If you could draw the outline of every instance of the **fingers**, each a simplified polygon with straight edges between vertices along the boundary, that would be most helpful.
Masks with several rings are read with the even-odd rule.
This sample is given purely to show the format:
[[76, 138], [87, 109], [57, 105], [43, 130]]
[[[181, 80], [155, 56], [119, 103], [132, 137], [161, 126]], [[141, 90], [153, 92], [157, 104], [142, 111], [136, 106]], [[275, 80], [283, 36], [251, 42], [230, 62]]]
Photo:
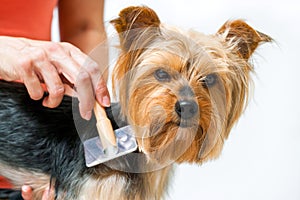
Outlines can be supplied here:
[[79, 72], [78, 78], [75, 84], [79, 101], [79, 110], [81, 115], [84, 119], [88, 120], [90, 119], [92, 115], [92, 111], [95, 101], [95, 97], [93, 91], [93, 86], [91, 81], [90, 76], [86, 71], [83, 70]]
[[31, 200], [32, 198], [32, 188], [30, 186], [26, 185], [22, 186], [21, 190], [22, 198], [25, 200]]
[[87, 57], [79, 73], [77, 81], [78, 81], [77, 85], [81, 85], [81, 79], [80, 77], [87, 73], [89, 76], [89, 80], [90, 78], [93, 88], [93, 96], [102, 106], [106, 107], [110, 106], [110, 98], [106, 82], [102, 75], [102, 71], [97, 63], [91, 59], [92, 58]]
[[56, 70], [52, 65], [48, 65], [48, 63], [45, 63], [43, 68], [41, 68], [41, 73], [42, 71], [44, 81], [46, 85], [49, 94], [48, 96], [44, 98], [43, 103], [44, 106], [51, 108], [57, 107], [60, 103], [62, 101], [65, 90], [64, 86], [61, 79], [60, 78], [57, 71]]
[[43, 49], [36, 47], [29, 47], [25, 50], [32, 52], [28, 55], [30, 62], [24, 63], [22, 76], [25, 85], [32, 99], [37, 100], [43, 98], [44, 90], [41, 85], [41, 82], [44, 82], [46, 86], [46, 89], [49, 94], [43, 101], [43, 105], [47, 107], [53, 108], [58, 106], [63, 98], [64, 92], [64, 86], [55, 67], [49, 61], [48, 57], [46, 53]]
[[96, 91], [96, 98], [98, 102], [100, 102], [101, 105], [105, 107], [109, 107], [110, 105], [110, 96], [107, 88], [106, 83], [103, 78], [101, 78], [96, 86], [95, 93]]
[[40, 83], [40, 81], [36, 74], [34, 73], [30, 73], [23, 76], [23, 81], [31, 98], [34, 100], [38, 100], [42, 98], [44, 93], [44, 91]]
[[92, 111], [95, 104], [95, 98], [102, 106], [106, 107], [110, 106], [110, 98], [106, 83], [102, 77], [103, 76], [96, 75], [94, 74], [82, 67], [78, 75], [77, 80], [75, 84], [79, 101], [79, 110], [81, 115], [84, 119], [88, 120], [90, 119], [92, 115]]
[[[67, 80], [75, 85], [77, 96], [79, 100], [79, 107], [80, 115], [87, 120], [91, 119], [93, 106], [95, 102], [94, 87], [89, 73], [81, 66], [83, 62], [87, 59], [87, 56], [81, 52], [79, 53], [77, 49], [71, 45], [67, 43], [61, 43], [62, 46], [48, 47], [47, 53], [53, 52], [53, 48], [55, 48], [55, 54], [49, 54], [49, 58], [54, 66], [55, 65], [59, 72], [65, 76]], [[72, 48], [76, 49], [76, 56], [71, 56], [71, 52]]]
[[85, 118], [86, 119], [90, 119], [92, 112], [91, 112], [95, 104], [95, 98], [102, 106], [106, 107], [110, 106], [110, 98], [108, 90], [106, 84], [106, 82], [103, 77], [102, 74], [101, 70], [99, 66], [96, 62], [89, 58], [87, 58], [80, 71], [78, 75], [77, 80], [75, 84], [77, 89], [79, 101], [80, 102], [79, 107], [80, 112], [82, 113], [86, 113]]
[[101, 57], [100, 58], [100, 62], [104, 66], [101, 66], [91, 58], [83, 54], [82, 53], [79, 49], [75, 48], [76, 49], [70, 49], [70, 53], [73, 58], [79, 63], [83, 63], [82, 64], [81, 74], [84, 71], [88, 73], [92, 82], [94, 91], [94, 95], [96, 99], [102, 106], [106, 107], [110, 106], [110, 97], [105, 78], [104, 74], [107, 69], [107, 63], [106, 61], [108, 56], [103, 48], [101, 48], [101, 52], [93, 52], [94, 54], [97, 53], [97, 58]]
[[83, 53], [77, 48], [69, 43], [33, 42], [31, 46], [22, 51], [30, 58], [23, 67], [21, 76], [32, 99], [37, 100], [43, 98], [44, 90], [41, 85], [43, 81], [49, 94], [43, 101], [43, 105], [52, 108], [58, 106], [62, 100], [65, 93], [65, 88], [64, 83], [60, 77], [61, 74], [71, 83], [75, 85], [76, 91], [76, 95], [80, 102], [79, 107], [80, 113], [83, 118], [89, 120], [91, 117], [93, 108], [96, 100], [103, 106], [106, 107], [110, 105], [110, 98], [105, 79], [103, 77], [101, 67], [93, 60]]
[[[102, 71], [99, 65], [93, 60], [86, 55], [82, 53], [79, 49], [67, 43], [60, 43], [63, 45], [65, 53], [61, 52], [60, 55], [66, 55], [64, 56], [55, 58], [55, 63], [66, 77], [68, 79], [71, 81], [75, 79], [74, 83], [76, 88], [77, 94], [79, 101], [79, 108], [81, 116], [85, 119], [89, 120], [92, 114], [92, 110], [95, 102], [95, 97], [102, 106], [106, 107], [110, 106], [110, 98], [106, 83], [102, 75]], [[78, 76], [73, 77], [75, 73]], [[77, 69], [77, 73], [73, 71]], [[69, 60], [64, 62], [64, 59]], [[75, 66], [72, 68], [69, 66]], [[72, 61], [73, 63], [69, 62]]]

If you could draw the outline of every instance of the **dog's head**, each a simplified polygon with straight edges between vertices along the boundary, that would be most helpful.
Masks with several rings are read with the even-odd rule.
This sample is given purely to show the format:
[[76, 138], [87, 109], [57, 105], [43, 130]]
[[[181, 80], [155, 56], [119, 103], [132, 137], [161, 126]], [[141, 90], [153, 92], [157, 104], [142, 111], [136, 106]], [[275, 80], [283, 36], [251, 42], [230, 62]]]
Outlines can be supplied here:
[[216, 34], [206, 35], [193, 31], [184, 32], [174, 28], [169, 28], [161, 24], [157, 14], [148, 7], [130, 7], [121, 11], [118, 18], [111, 21], [119, 34], [121, 53], [113, 74], [114, 87], [118, 92], [121, 105], [122, 113], [134, 128], [140, 149], [152, 160], [160, 162], [168, 162], [172, 160], [178, 162], [192, 162], [201, 163], [205, 160], [215, 158], [220, 154], [224, 141], [228, 136], [233, 125], [241, 115], [247, 102], [250, 79], [249, 74], [253, 69], [248, 60], [259, 44], [271, 41], [270, 37], [255, 30], [241, 20], [229, 21], [222, 26]]

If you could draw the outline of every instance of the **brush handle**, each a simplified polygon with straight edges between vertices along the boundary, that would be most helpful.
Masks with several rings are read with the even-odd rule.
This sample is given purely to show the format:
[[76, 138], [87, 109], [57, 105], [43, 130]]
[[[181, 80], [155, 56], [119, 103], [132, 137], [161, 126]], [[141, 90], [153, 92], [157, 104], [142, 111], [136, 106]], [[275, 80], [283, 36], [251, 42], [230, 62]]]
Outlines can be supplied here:
[[104, 108], [96, 102], [94, 107], [94, 111], [97, 122], [96, 126], [97, 128], [98, 133], [101, 140], [102, 145], [104, 149], [108, 149], [111, 146], [117, 146], [116, 137], [113, 130], [110, 120], [107, 118], [106, 113]]

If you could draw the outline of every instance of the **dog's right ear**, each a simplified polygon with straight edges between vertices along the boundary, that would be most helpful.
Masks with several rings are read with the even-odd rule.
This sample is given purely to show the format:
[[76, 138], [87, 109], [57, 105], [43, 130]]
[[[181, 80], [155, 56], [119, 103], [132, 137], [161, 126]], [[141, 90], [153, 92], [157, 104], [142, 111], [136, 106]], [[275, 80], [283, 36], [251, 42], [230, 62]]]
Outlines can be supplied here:
[[255, 30], [245, 22], [241, 20], [235, 20], [231, 21], [228, 21], [219, 29], [218, 34], [222, 34], [225, 35], [226, 41], [231, 41], [231, 43], [235, 43], [237, 51], [240, 57], [246, 60], [248, 60], [255, 50], [259, 45], [265, 42], [272, 42], [273, 40], [272, 38], [267, 35]]
[[110, 21], [112, 23], [119, 34], [120, 42], [122, 50], [128, 51], [129, 50], [132, 43], [142, 34], [145, 29], [150, 28], [152, 28], [157, 31], [160, 25], [160, 21], [156, 13], [151, 9], [147, 7], [142, 6], [138, 6], [138, 7], [133, 6], [124, 9], [119, 13], [119, 17], [115, 19]]

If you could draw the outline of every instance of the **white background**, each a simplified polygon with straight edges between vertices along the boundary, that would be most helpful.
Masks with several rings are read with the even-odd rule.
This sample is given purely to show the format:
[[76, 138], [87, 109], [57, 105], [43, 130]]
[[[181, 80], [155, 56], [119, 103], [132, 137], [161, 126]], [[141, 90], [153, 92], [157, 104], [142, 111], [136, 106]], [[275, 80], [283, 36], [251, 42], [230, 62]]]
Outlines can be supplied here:
[[[252, 27], [273, 37], [277, 43], [262, 45], [252, 59], [255, 64], [256, 74], [253, 78], [255, 83], [255, 92], [248, 108], [238, 123], [233, 129], [229, 138], [226, 143], [222, 154], [219, 159], [200, 166], [181, 165], [177, 167], [167, 199], [178, 200], [263, 200], [300, 200], [300, 88], [300, 67], [299, 63], [300, 55], [300, 16], [300, 1], [292, 0], [279, 1], [273, 0], [251, 0], [246, 1], [236, 0], [209, 0], [203, 1], [181, 0], [143, 0], [135, 1], [107, 0], [104, 19], [108, 21], [117, 16], [121, 9], [130, 5], [147, 5], [155, 10], [163, 23], [170, 24], [185, 28], [192, 28], [208, 34], [215, 33], [224, 22], [229, 19], [245, 19]], [[57, 35], [56, 30], [53, 35]]]

